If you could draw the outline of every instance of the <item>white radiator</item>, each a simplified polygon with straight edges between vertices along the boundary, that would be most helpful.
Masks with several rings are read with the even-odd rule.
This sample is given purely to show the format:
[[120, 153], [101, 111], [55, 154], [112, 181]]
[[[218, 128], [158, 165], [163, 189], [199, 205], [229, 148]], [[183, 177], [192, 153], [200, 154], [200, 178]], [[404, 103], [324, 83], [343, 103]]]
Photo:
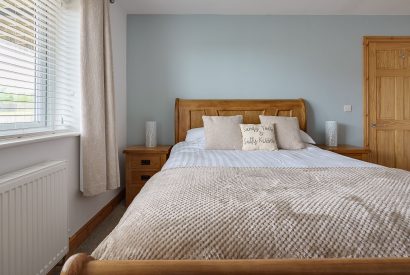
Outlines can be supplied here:
[[68, 236], [67, 229], [68, 225], [67, 192], [67, 165], [65, 161], [52, 161], [0, 176], [0, 275], [6, 275], [45, 274], [64, 257], [68, 250]]

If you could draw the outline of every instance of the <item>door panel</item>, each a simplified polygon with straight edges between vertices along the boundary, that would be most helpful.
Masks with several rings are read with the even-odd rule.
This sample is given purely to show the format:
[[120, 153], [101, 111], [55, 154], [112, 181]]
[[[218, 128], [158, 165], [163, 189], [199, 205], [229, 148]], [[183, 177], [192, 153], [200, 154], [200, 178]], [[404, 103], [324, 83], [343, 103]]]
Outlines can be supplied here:
[[410, 162], [410, 133], [409, 129], [404, 131], [396, 131], [396, 138], [395, 136], [396, 143], [398, 143], [395, 147], [397, 148], [396, 153], [395, 160], [396, 158], [396, 163], [395, 167], [402, 169], [409, 169], [410, 165], [409, 160]]
[[370, 159], [373, 162], [390, 167], [395, 167], [403, 169], [410, 170], [410, 62], [410, 38], [397, 40], [389, 38], [384, 41], [368, 39], [368, 43], [366, 47], [366, 76], [367, 80], [366, 85], [367, 97], [366, 95], [367, 115], [366, 143], [371, 150]]
[[400, 49], [382, 49], [376, 51], [377, 69], [398, 69], [403, 68], [403, 62], [401, 58], [400, 57]]
[[403, 131], [403, 151], [402, 155], [403, 155], [401, 160], [400, 165], [398, 168], [410, 170], [410, 130], [405, 130], [407, 131]]
[[404, 59], [404, 68], [409, 69], [410, 69], [410, 58], [408, 58], [410, 55], [410, 49], [406, 49], [404, 53], [407, 58]]
[[395, 131], [393, 130], [377, 130], [377, 163], [386, 166], [391, 167], [395, 167]]
[[396, 77], [378, 77], [377, 80], [377, 109], [378, 107], [377, 118], [380, 119], [395, 119], [395, 110], [396, 100], [395, 96], [396, 86]]

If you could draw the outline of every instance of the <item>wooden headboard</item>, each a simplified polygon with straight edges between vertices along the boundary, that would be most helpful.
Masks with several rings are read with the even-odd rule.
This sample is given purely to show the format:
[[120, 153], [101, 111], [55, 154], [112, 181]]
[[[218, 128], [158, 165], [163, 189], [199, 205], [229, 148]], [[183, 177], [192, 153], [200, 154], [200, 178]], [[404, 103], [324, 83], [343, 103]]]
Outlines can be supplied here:
[[178, 99], [177, 97], [175, 104], [175, 142], [177, 143], [185, 140], [186, 134], [189, 129], [203, 127], [202, 115], [215, 116], [220, 116], [243, 115], [244, 123], [249, 124], [260, 124], [259, 115], [266, 115], [283, 116], [298, 117], [301, 129], [306, 131], [306, 111], [304, 99], [264, 100], [192, 100]]

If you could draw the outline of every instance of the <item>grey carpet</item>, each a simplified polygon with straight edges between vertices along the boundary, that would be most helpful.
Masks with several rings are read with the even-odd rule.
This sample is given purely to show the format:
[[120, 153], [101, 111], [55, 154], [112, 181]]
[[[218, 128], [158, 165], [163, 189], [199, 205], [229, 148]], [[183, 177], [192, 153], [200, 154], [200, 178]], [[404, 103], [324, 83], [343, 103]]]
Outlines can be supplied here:
[[112, 212], [92, 233], [75, 251], [74, 253], [84, 253], [91, 254], [94, 250], [114, 228], [116, 226], [123, 215], [126, 209], [124, 201], [122, 201]]
[[[74, 253], [84, 253], [91, 254], [98, 245], [99, 243], [103, 241], [106, 236], [111, 232], [118, 223], [121, 218], [126, 210], [125, 203], [123, 200], [112, 212], [102, 223], [98, 225], [88, 238], [76, 249]], [[47, 275], [59, 275], [61, 270], [62, 266], [57, 266]]]

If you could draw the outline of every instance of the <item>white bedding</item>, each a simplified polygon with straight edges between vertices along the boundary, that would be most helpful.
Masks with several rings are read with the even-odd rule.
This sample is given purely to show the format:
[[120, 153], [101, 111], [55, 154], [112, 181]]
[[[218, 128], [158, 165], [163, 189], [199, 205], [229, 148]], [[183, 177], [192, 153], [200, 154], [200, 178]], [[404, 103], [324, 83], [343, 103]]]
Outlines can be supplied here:
[[222, 150], [205, 150], [203, 143], [185, 141], [179, 143], [174, 146], [171, 152], [170, 157], [164, 166], [163, 170], [174, 168], [189, 167], [264, 167], [269, 168], [280, 167], [284, 168], [289, 167], [296, 167], [300, 168], [311, 167], [373, 167], [377, 165], [349, 158], [317, 147], [309, 144], [305, 149], [297, 150], [261, 151]]

